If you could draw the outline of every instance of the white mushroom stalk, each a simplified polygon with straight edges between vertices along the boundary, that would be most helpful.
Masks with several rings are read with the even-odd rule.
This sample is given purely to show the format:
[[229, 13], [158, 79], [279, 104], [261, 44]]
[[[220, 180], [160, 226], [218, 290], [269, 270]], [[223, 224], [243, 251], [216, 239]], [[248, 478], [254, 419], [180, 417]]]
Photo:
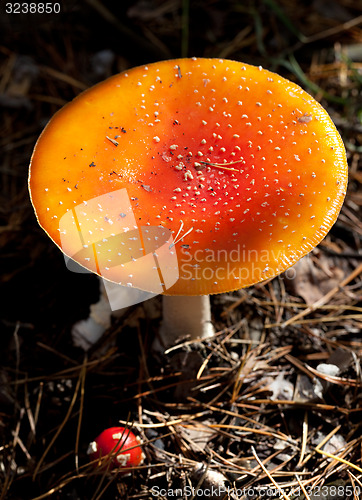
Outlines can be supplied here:
[[[193, 341], [207, 339], [215, 334], [211, 318], [210, 297], [205, 296], [163, 296], [163, 317], [158, 337], [152, 346], [154, 350], [160, 353], [166, 350], [182, 340]], [[112, 316], [119, 318], [127, 311], [128, 307], [112, 311], [108, 297], [102, 280], [100, 280], [100, 297], [97, 303], [91, 305], [89, 317], [74, 324], [71, 331], [73, 344], [87, 352], [101, 337], [111, 324]], [[119, 287], [119, 301], [125, 301], [128, 289], [124, 287]]]
[[90, 305], [90, 312], [88, 318], [78, 321], [72, 326], [71, 333], [74, 345], [81, 348], [85, 351], [88, 351], [102, 336], [105, 331], [111, 326], [112, 310], [102, 280], [99, 280], [100, 288], [100, 296], [98, 302]]
[[182, 339], [194, 341], [199, 339], [203, 340], [213, 336], [215, 332], [211, 319], [210, 297], [205, 295], [199, 296], [169, 296], [165, 295], [163, 298], [163, 320], [159, 334], [162, 347], [167, 348], [175, 344]]

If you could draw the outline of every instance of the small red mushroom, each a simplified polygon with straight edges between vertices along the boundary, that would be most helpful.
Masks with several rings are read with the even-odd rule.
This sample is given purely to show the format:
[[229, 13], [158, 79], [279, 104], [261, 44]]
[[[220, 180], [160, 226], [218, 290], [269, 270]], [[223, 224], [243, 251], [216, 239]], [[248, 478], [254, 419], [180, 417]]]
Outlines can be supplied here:
[[[40, 224], [58, 246], [87, 269], [117, 283], [126, 284], [117, 265], [117, 252], [101, 240], [103, 227], [113, 223], [102, 206], [98, 212], [82, 221], [81, 232], [96, 234], [104, 249], [103, 255], [96, 245], [88, 245], [75, 256], [72, 244], [62, 245], [59, 224], [64, 214], [99, 196], [125, 188], [129, 194], [136, 225], [167, 228], [173, 233], [180, 277], [174, 285], [164, 290], [165, 322], [162, 330], [164, 345], [171, 345], [179, 335], [188, 335], [192, 338], [210, 336], [212, 332], [208, 295], [239, 289], [273, 277], [284, 271], [309, 252], [324, 238], [337, 218], [345, 196], [347, 181], [347, 163], [343, 143], [331, 119], [321, 105], [297, 85], [264, 69], [229, 60], [192, 58], [165, 61], [133, 69], [115, 76], [87, 90], [55, 115], [38, 140], [32, 157], [29, 178], [31, 198]], [[99, 260], [109, 262], [106, 272], [100, 272]]]
[[89, 445], [87, 452], [91, 461], [93, 461], [107, 457], [110, 461], [111, 469], [118, 468], [131, 468], [136, 467], [142, 464], [144, 460], [144, 454], [140, 446], [140, 438], [132, 433], [129, 429], [122, 427], [112, 427], [105, 430], [93, 441]]

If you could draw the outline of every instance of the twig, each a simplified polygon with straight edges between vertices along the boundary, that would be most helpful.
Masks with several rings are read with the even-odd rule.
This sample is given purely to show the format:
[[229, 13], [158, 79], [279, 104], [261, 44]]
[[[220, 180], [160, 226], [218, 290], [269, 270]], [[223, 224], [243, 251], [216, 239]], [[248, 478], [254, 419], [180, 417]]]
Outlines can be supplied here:
[[302, 440], [300, 456], [297, 466], [301, 465], [303, 461], [306, 449], [307, 440], [308, 432], [308, 414], [305, 410], [303, 423]]
[[303, 492], [305, 496], [306, 500], [311, 500], [311, 499], [305, 488], [298, 475], [296, 473], [296, 476], [295, 476], [297, 480], [299, 485]]
[[353, 272], [338, 285], [336, 286], [326, 294], [313, 304], [303, 311], [302, 311], [295, 316], [284, 322], [281, 326], [284, 328], [294, 323], [298, 320], [317, 309], [321, 306], [327, 303], [339, 290], [345, 286], [351, 281], [361, 274], [362, 270], [362, 264], [360, 264]]
[[36, 477], [44, 460], [51, 449], [53, 447], [54, 443], [59, 436], [67, 422], [68, 421], [76, 401], [81, 383], [82, 378], [80, 373], [74, 392], [72, 399], [67, 412], [62, 422], [59, 426], [53, 437], [40, 458], [35, 468], [33, 475], [33, 481]]
[[79, 449], [80, 435], [83, 413], [84, 406], [85, 388], [85, 381], [87, 372], [86, 368], [88, 359], [88, 355], [85, 352], [81, 373], [80, 375], [81, 379], [80, 402], [80, 406], [78, 420], [76, 439], [75, 448], [75, 466], [78, 473], [79, 471]]
[[340, 457], [333, 454], [331, 454], [322, 450], [318, 448], [315, 448], [315, 451], [327, 457], [335, 460], [348, 466], [353, 468], [359, 472], [362, 473], [362, 468], [361, 468], [354, 464]]
[[251, 449], [254, 456], [256, 460], [264, 472], [270, 480], [272, 483], [278, 490], [282, 497], [286, 500], [290, 500], [290, 497], [285, 494], [283, 490], [276, 482], [272, 477], [261, 461], [256, 453], [255, 449], [252, 445]]

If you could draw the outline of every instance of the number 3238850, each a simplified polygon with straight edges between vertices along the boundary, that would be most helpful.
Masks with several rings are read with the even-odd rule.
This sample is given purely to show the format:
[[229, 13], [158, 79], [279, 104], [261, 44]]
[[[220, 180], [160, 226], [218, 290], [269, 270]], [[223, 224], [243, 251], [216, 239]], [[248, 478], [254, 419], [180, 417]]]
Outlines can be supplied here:
[[5, 4], [5, 12], [8, 14], [45, 14], [60, 13], [61, 9], [60, 3], [54, 3], [50, 2], [44, 3], [37, 3], [33, 2], [29, 3], [25, 2], [21, 2], [11, 3], [9, 2]]

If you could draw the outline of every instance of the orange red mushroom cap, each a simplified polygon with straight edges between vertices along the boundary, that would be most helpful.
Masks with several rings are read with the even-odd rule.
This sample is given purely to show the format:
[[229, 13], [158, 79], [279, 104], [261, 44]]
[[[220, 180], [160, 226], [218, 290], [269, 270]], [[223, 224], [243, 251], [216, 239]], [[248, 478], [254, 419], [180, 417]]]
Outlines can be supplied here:
[[[37, 143], [32, 157], [29, 178], [31, 197], [39, 223], [66, 255], [73, 256], [73, 248], [62, 245], [60, 221], [66, 213], [93, 199], [126, 188], [129, 197], [136, 227], [157, 226], [170, 230], [174, 236], [180, 279], [166, 292], [173, 295], [219, 293], [247, 286], [279, 274], [316, 246], [328, 232], [338, 216], [345, 195], [347, 182], [347, 166], [344, 145], [334, 125], [323, 107], [297, 85], [264, 69], [229, 60], [192, 58], [166, 61], [135, 68], [115, 76], [89, 89], [59, 111], [48, 124]], [[102, 236], [102, 226], [112, 223], [102, 205], [97, 214], [83, 222], [82, 231]], [[97, 267], [80, 259], [80, 264], [99, 274]], [[117, 264], [110, 259], [110, 269]]]

